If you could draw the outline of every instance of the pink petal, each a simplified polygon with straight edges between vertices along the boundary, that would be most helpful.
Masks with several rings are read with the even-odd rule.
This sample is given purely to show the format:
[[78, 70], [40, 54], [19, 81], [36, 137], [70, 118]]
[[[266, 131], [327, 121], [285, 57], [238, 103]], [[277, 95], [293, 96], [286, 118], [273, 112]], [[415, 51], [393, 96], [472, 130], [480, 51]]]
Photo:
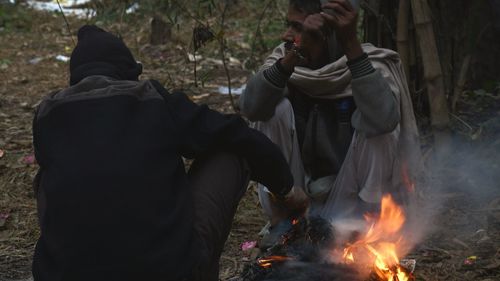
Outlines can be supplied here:
[[35, 157], [32, 153], [31, 155], [28, 155], [23, 158], [23, 163], [26, 164], [30, 165], [35, 163], [36, 159], [35, 161]]
[[256, 247], [257, 243], [257, 241], [246, 241], [242, 243], [241, 246], [242, 251], [247, 251], [251, 249]]

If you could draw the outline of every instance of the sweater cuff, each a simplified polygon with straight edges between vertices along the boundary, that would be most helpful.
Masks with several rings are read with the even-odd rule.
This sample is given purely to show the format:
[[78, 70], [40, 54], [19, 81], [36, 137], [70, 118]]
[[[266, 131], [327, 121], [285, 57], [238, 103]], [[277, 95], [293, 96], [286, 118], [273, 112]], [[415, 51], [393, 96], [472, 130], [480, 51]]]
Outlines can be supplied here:
[[368, 58], [368, 56], [365, 52], [364, 54], [357, 58], [347, 61], [347, 65], [349, 68], [351, 72], [352, 76], [353, 79], [365, 76], [374, 72], [375, 72], [375, 69], [372, 64]]
[[280, 59], [269, 68], [264, 70], [263, 73], [264, 76], [270, 83], [279, 88], [283, 88], [285, 87], [288, 80], [292, 74], [294, 72], [290, 73], [287, 73], [283, 68], [280, 63], [281, 59]]

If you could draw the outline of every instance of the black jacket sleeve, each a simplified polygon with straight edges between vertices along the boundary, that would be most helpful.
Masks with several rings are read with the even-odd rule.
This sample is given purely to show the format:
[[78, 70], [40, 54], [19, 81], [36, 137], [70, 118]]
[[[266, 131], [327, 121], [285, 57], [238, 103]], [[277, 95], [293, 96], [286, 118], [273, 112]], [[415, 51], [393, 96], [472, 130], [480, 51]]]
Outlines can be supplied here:
[[209, 152], [218, 150], [231, 152], [246, 159], [251, 169], [252, 179], [268, 187], [274, 193], [281, 196], [287, 194], [293, 185], [293, 179], [287, 162], [278, 147], [260, 132], [250, 128], [242, 118], [236, 115], [222, 114], [209, 109], [206, 105], [198, 105], [194, 103], [182, 92], [176, 92], [170, 94], [157, 82], [152, 82], [165, 100], [168, 108], [177, 126], [178, 133], [181, 140], [180, 149], [183, 156], [189, 158], [194, 158]]

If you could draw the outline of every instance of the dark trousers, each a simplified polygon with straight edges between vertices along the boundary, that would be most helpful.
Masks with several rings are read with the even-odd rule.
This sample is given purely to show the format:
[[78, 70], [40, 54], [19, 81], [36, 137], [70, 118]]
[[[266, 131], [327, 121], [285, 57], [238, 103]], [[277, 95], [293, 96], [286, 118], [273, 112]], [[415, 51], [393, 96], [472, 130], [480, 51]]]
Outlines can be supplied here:
[[194, 204], [195, 219], [194, 223], [195, 237], [201, 246], [200, 253], [200, 263], [194, 271], [192, 280], [216, 281], [219, 280], [219, 263], [221, 254], [225, 243], [229, 234], [234, 216], [239, 202], [246, 190], [249, 180], [249, 171], [246, 167], [244, 160], [232, 154], [226, 153], [220, 153], [195, 160], [189, 171], [188, 176]]

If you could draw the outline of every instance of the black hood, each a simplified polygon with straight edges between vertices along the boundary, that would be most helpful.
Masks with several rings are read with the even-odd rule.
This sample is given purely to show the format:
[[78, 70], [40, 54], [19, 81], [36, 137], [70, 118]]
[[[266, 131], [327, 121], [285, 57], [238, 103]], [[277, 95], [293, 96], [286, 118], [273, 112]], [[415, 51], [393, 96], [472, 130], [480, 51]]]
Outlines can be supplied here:
[[72, 53], [70, 63], [70, 85], [74, 85], [86, 77], [94, 75], [103, 75], [122, 80], [137, 80], [142, 71], [142, 65], [137, 63], [130, 51], [121, 39], [114, 35], [105, 31], [97, 26], [91, 25], [85, 25], [78, 30], [78, 42]]

